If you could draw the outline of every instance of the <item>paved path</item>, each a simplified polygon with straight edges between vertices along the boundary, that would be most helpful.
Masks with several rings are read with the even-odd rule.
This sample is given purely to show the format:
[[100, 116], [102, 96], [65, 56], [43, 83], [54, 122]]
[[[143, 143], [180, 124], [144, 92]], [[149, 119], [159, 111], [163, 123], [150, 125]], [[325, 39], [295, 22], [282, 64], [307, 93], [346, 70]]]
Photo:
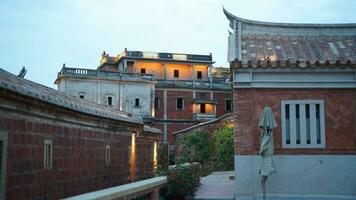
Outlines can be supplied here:
[[233, 199], [234, 193], [234, 180], [230, 180], [229, 177], [234, 175], [234, 171], [223, 171], [221, 172], [214, 172], [211, 174], [201, 179], [201, 184], [197, 191], [195, 193], [195, 199], [201, 200], [205, 199], [214, 200], [228, 200]]

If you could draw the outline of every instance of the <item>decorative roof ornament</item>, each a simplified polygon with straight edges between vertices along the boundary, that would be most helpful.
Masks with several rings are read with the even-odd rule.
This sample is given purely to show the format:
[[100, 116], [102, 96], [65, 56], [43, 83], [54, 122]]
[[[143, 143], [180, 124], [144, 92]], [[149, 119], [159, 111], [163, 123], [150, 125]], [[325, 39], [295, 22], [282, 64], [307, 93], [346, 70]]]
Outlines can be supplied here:
[[27, 72], [26, 68], [24, 67], [26, 66], [23, 66], [18, 75], [18, 77], [23, 78], [24, 78]]

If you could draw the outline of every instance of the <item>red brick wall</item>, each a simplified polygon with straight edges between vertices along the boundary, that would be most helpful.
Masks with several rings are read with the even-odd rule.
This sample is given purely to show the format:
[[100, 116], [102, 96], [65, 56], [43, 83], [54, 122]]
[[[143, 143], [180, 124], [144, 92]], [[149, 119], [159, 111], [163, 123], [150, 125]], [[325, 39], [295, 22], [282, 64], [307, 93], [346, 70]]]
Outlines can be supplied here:
[[169, 135], [168, 136], [168, 140], [170, 144], [175, 144], [175, 138], [173, 134], [172, 133], [176, 131], [181, 130], [192, 126], [197, 123], [195, 122], [191, 122], [193, 123], [182, 123], [168, 124], [167, 127]]
[[[234, 89], [234, 111], [238, 116], [235, 120], [235, 154], [243, 155], [250, 154], [258, 154], [259, 148], [259, 143], [260, 131], [257, 126], [260, 114], [265, 106], [270, 106], [274, 113], [278, 126], [274, 131], [275, 154], [356, 154], [356, 90], [352, 89]], [[281, 119], [280, 115], [281, 109], [281, 100], [324, 100], [325, 120], [326, 149], [282, 149], [281, 130]]]
[[155, 118], [158, 119], [163, 119], [164, 117], [164, 91], [162, 90], [155, 90], [155, 97], [158, 97], [159, 99], [159, 108], [157, 109], [155, 109]]
[[[167, 91], [167, 105], [168, 103], [167, 110], [167, 117], [170, 119], [192, 119], [193, 115], [192, 100], [192, 91]], [[184, 109], [182, 110], [177, 110], [176, 107], [176, 99], [178, 98], [183, 98], [184, 100]]]
[[[6, 199], [57, 199], [130, 182], [129, 159], [129, 146], [131, 142], [131, 135], [133, 129], [142, 130], [139, 124], [122, 124], [117, 121], [110, 123], [102, 118], [95, 119], [95, 117], [84, 116], [78, 113], [67, 111], [54, 106], [36, 107], [38, 102], [22, 102], [18, 105], [12, 101], [14, 110], [0, 108], [0, 129], [2, 133], [6, 132], [8, 136], [8, 147], [6, 181]], [[153, 168], [152, 157], [154, 140], [159, 141], [159, 137], [147, 133], [141, 133], [137, 140], [136, 179], [147, 178], [153, 176]], [[51, 139], [53, 143], [53, 169], [44, 169], [43, 164], [44, 150], [43, 145], [44, 139]], [[111, 150], [111, 160], [109, 166], [105, 166], [105, 147], [109, 143]], [[0, 95], [0, 106], [6, 106], [9, 102]], [[55, 120], [47, 118], [56, 116]], [[71, 121], [75, 119], [79, 120], [77, 122]]]
[[217, 102], [216, 109], [216, 113], [217, 117], [219, 117], [227, 113], [225, 110], [225, 100], [229, 99], [232, 100], [232, 93], [228, 92], [224, 93], [220, 92], [214, 92], [213, 97], [214, 95], [214, 98]]

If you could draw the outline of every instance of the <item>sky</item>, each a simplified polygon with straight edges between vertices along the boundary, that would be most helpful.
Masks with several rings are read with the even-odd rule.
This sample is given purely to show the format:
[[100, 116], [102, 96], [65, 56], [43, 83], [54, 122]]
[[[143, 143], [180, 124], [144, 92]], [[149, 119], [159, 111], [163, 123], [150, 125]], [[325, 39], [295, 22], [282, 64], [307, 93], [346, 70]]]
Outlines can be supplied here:
[[0, 68], [17, 74], [24, 65], [28, 71], [25, 78], [55, 88], [54, 81], [63, 64], [70, 67], [90, 68], [94, 69], [98, 66], [101, 54], [104, 50], [111, 55], [116, 55], [120, 53], [126, 48], [130, 50], [200, 54], [213, 54], [214, 66], [228, 66], [227, 59], [227, 46], [228, 22], [222, 10], [222, 6], [235, 15], [246, 19], [275, 22], [316, 23], [356, 23], [356, 0], [175, 0], [45, 0], [0, 0]]

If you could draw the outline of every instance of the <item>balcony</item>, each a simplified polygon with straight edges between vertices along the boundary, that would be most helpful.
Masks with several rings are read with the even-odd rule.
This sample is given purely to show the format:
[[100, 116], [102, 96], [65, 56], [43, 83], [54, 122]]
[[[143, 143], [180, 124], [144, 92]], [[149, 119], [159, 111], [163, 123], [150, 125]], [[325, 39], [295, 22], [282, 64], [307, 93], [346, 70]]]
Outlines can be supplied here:
[[202, 81], [182, 80], [156, 80], [156, 86], [159, 87], [164, 87], [183, 88], [190, 88], [195, 87], [193, 88], [209, 89], [231, 90], [231, 83], [227, 82], [216, 82]]
[[194, 113], [193, 115], [193, 119], [199, 121], [208, 121], [212, 120], [216, 118], [216, 115], [215, 114], [205, 113]]
[[130, 80], [135, 81], [139, 80], [152, 81], [154, 80], [154, 75], [152, 74], [129, 73], [118, 72], [114, 72], [95, 70], [91, 69], [73, 68], [63, 67], [59, 73], [56, 81], [56, 83], [59, 78], [63, 76], [80, 77], [100, 77], [116, 79], [121, 80]]
[[169, 53], [152, 52], [144, 51], [126, 51], [122, 54], [120, 54], [120, 58], [122, 56], [133, 58], [142, 58], [155, 59], [172, 60], [187, 61], [191, 61], [206, 62], [213, 63], [212, 59], [212, 55], [205, 55], [189, 54]]

